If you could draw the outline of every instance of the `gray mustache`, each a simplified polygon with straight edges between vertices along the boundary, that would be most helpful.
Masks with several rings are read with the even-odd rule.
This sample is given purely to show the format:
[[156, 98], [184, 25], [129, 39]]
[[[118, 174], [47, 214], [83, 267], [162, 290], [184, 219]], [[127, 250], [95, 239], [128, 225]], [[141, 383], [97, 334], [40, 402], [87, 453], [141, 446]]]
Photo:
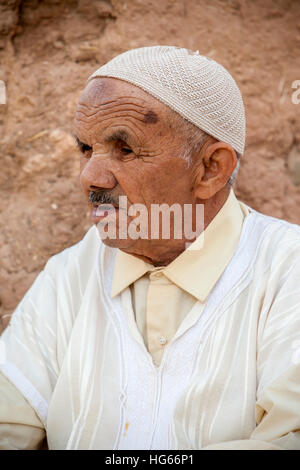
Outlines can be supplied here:
[[112, 196], [109, 193], [101, 191], [91, 191], [89, 194], [89, 200], [91, 203], [92, 204], [96, 203], [103, 204], [110, 204], [118, 206], [119, 205], [119, 201], [118, 201]]

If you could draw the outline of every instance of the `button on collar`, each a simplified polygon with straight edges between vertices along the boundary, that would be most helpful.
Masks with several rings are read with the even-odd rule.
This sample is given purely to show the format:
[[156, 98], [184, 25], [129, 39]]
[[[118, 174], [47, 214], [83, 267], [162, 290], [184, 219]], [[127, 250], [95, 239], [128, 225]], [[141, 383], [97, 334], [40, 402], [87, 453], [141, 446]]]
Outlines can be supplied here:
[[165, 336], [161, 336], [159, 340], [159, 341], [161, 345], [165, 345], [167, 342], [167, 338]]

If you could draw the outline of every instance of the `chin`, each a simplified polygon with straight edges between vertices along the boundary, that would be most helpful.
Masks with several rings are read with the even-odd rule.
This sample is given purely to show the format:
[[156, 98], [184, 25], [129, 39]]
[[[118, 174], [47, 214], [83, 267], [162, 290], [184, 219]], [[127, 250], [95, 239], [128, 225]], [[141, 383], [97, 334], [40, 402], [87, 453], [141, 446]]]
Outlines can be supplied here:
[[101, 237], [102, 242], [107, 246], [113, 248], [124, 249], [128, 249], [132, 246], [132, 242], [131, 240], [117, 239], [118, 238], [111, 239], [107, 237], [107, 238], [102, 239]]

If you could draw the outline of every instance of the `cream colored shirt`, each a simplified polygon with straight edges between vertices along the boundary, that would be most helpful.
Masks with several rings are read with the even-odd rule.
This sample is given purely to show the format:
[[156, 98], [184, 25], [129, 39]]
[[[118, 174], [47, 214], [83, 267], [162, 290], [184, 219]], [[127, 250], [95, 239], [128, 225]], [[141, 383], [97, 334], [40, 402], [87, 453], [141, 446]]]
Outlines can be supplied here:
[[[248, 211], [247, 206], [238, 202], [232, 189], [227, 200], [219, 212], [206, 229], [203, 235], [190, 245], [189, 249], [185, 251], [166, 267], [155, 267], [135, 257], [118, 250], [116, 258], [112, 288], [112, 298], [130, 286], [133, 308], [137, 325], [147, 348], [151, 355], [156, 365], [160, 364], [165, 347], [174, 336], [179, 326], [198, 300], [203, 310], [206, 298], [225, 268], [237, 247], [241, 232], [244, 218]], [[200, 249], [205, 242], [205, 249]]]
[[[213, 231], [199, 251], [187, 250], [190, 267], [206, 256], [211, 260], [208, 247], [218, 246], [217, 262], [206, 266], [206, 277], [197, 269], [188, 278], [181, 268], [167, 274], [180, 289], [188, 292], [187, 284], [194, 284], [192, 295], [198, 299], [190, 311], [168, 334], [163, 323], [158, 328], [169, 339], [163, 349], [160, 366], [155, 365], [146, 347], [132, 307], [131, 290], [125, 285], [117, 295], [111, 296], [116, 251], [101, 244], [96, 228], [92, 227], [81, 242], [50, 259], [14, 313], [11, 323], [0, 338], [6, 347], [7, 359], [0, 367], [0, 448], [37, 448], [44, 436], [46, 430], [50, 449], [240, 449], [300, 449], [300, 363], [299, 359], [300, 303], [300, 227], [260, 215], [248, 207], [244, 213], [244, 221], [238, 244], [232, 249], [232, 231], [223, 218], [225, 206], [205, 232]], [[228, 229], [220, 235], [224, 222]], [[193, 281], [196, 275], [202, 282]]]

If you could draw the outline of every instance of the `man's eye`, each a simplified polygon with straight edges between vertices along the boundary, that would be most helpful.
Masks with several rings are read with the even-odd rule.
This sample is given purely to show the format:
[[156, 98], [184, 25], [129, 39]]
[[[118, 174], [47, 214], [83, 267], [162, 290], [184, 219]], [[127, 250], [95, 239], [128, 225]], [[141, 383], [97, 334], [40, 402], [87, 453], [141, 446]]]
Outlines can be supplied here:
[[83, 144], [81, 147], [81, 152], [84, 153], [85, 153], [92, 150], [92, 147], [86, 144]]
[[79, 140], [80, 139], [76, 137], [76, 141], [79, 149], [83, 154], [87, 152], [92, 150], [92, 147], [85, 143]]
[[130, 148], [126, 147], [121, 147], [121, 149], [120, 149], [122, 153], [127, 155], [128, 154], [132, 153], [132, 150]]

